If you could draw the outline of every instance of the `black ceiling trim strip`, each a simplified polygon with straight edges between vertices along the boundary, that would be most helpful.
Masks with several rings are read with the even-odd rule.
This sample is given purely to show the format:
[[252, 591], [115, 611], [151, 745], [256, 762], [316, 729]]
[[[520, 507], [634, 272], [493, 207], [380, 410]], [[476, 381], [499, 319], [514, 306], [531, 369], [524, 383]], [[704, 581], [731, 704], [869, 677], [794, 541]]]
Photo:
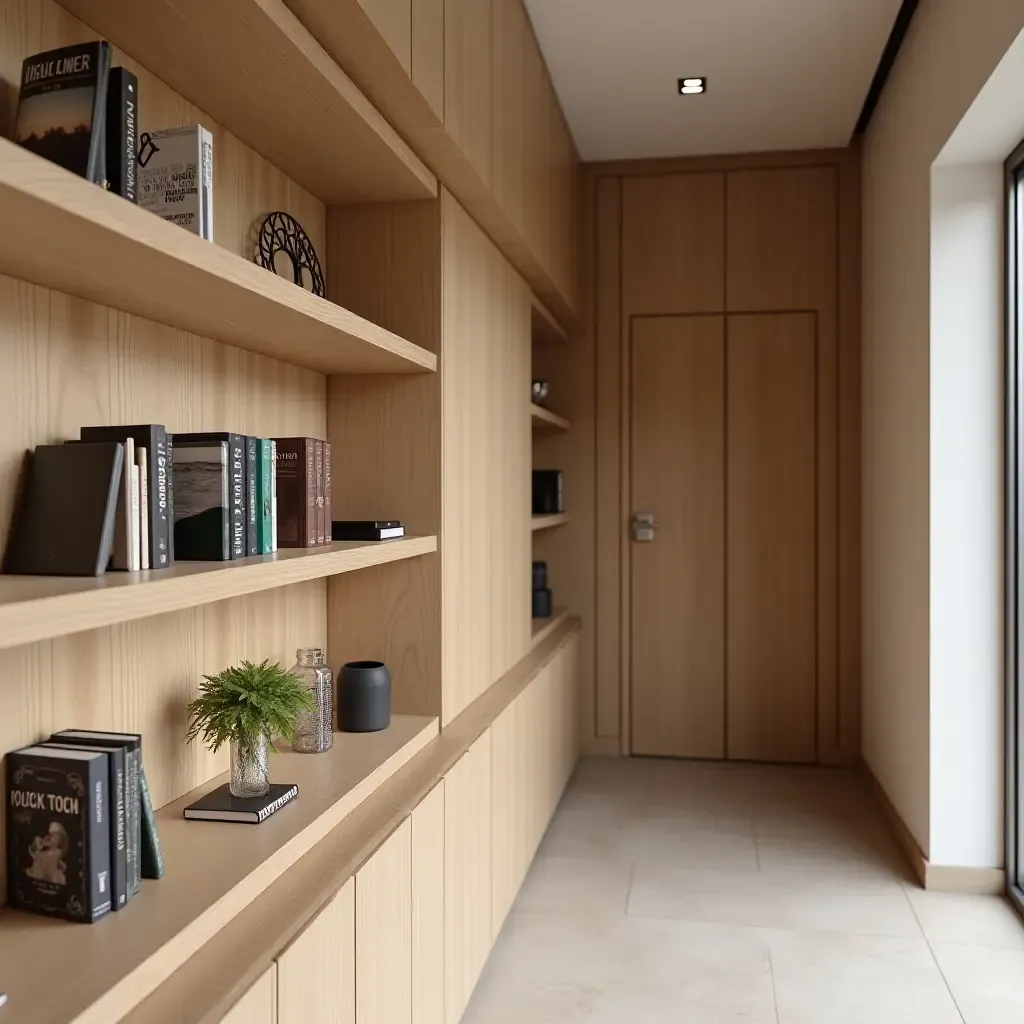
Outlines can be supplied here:
[[918, 6], [918, 0], [902, 0], [895, 22], [875, 72], [853, 134], [859, 136], [864, 134], [871, 121], [910, 25], [913, 16]]

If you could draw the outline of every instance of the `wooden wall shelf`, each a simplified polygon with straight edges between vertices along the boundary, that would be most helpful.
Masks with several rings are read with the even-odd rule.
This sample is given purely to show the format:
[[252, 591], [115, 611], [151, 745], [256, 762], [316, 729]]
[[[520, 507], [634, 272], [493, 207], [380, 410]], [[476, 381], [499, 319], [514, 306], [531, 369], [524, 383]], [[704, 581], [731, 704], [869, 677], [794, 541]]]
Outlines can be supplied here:
[[413, 372], [436, 369], [436, 355], [390, 332], [144, 210], [11, 143], [0, 138], [0, 272], [324, 373]]
[[562, 513], [551, 515], [536, 515], [532, 517], [531, 528], [534, 532], [558, 527], [568, 523], [569, 519], [568, 513]]
[[537, 297], [532, 296], [532, 334], [533, 344], [542, 347], [564, 346], [569, 344], [569, 335], [552, 313], [548, 309]]
[[380, 542], [341, 542], [320, 548], [284, 550], [272, 555], [227, 562], [180, 562], [169, 569], [133, 573], [111, 572], [96, 578], [76, 578], [25, 576], [0, 576], [0, 649], [57, 637], [307, 581], [428, 554], [437, 550], [437, 537], [408, 537], [399, 540]]
[[[327, 204], [351, 202], [426, 199], [437, 195], [437, 180], [399, 135], [280, 0], [75, 0], [62, 0], [65, 7]], [[164, 125], [142, 125], [150, 130]]]
[[570, 422], [566, 419], [537, 404], [531, 404], [531, 416], [534, 433], [545, 433], [562, 432], [570, 430]]
[[556, 607], [550, 617], [544, 618], [536, 618], [532, 620], [532, 627], [531, 648], [535, 648], [541, 644], [549, 637], [568, 619], [569, 609]]
[[[183, 820], [183, 807], [228, 780], [223, 774], [159, 811], [156, 819], [167, 867], [164, 879], [144, 882], [140, 893], [123, 909], [92, 925], [77, 925], [12, 910], [0, 910], [0, 962], [3, 966], [3, 987], [10, 999], [5, 1011], [21, 1024], [66, 1021], [108, 1022], [121, 1019], [293, 865], [438, 735], [438, 720], [430, 717], [394, 716], [389, 730], [367, 734], [337, 733], [332, 751], [316, 755], [282, 753], [271, 756], [272, 779], [299, 784], [299, 797], [258, 826]], [[61, 984], [40, 984], [40, 964], [60, 963]]]

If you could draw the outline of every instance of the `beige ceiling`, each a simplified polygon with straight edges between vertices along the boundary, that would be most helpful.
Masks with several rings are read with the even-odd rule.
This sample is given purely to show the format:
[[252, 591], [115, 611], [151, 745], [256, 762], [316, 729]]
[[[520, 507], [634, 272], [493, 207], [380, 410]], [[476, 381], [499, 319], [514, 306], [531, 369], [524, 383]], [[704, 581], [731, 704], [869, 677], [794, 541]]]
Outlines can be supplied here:
[[[850, 139], [868, 89], [899, 8], [900, 0], [525, 0], [583, 160], [600, 160], [845, 146]], [[678, 77], [708, 76], [708, 91], [704, 96], [682, 97], [675, 92]]]

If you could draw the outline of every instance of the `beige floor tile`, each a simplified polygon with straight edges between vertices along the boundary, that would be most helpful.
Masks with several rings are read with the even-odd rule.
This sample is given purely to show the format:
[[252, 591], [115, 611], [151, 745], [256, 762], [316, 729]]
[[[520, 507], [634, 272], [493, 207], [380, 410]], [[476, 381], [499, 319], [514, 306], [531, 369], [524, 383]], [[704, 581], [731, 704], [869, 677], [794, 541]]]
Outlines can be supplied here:
[[[769, 937], [779, 1024], [961, 1024], [961, 1017], [925, 940], [785, 932], [772, 932]], [[975, 1024], [995, 1024], [987, 1020]]]
[[920, 922], [926, 938], [932, 942], [946, 942], [968, 945], [1024, 949], [1024, 924], [1003, 897], [942, 893], [907, 887], [907, 896]]
[[782, 876], [833, 878], [839, 883], [843, 880], [869, 880], [909, 882], [913, 879], [910, 870], [894, 844], [886, 837], [864, 833], [836, 841], [826, 836], [815, 838], [807, 835], [756, 839], [759, 867], [764, 873]]
[[636, 865], [627, 911], [632, 916], [712, 922], [739, 926], [921, 938], [921, 930], [900, 886], [893, 884], [887, 887], [875, 885], [841, 890], [830, 879], [775, 878], [756, 873], [663, 870], [640, 864]]
[[573, 912], [588, 915], [624, 915], [632, 876], [632, 865], [628, 863], [546, 855], [542, 852], [538, 854], [523, 884], [515, 905], [517, 909], [560, 913]]
[[999, 949], [986, 946], [966, 946], [943, 943], [932, 943], [935, 955], [966, 1024], [1020, 1024], [1024, 1019], [1024, 950]]
[[572, 915], [525, 913], [517, 909], [502, 934], [465, 1017], [464, 1024], [694, 1024], [777, 1024], [766, 939], [755, 931], [664, 921], [646, 921], [626, 918], [587, 922]]

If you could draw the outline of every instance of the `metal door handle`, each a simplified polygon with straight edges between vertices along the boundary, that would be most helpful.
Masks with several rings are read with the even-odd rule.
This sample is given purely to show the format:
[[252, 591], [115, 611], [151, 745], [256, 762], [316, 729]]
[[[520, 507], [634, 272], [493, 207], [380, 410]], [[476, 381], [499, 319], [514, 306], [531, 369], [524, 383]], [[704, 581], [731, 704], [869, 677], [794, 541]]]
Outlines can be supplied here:
[[635, 542], [654, 542], [656, 527], [654, 513], [648, 512], [635, 512], [632, 519], [632, 525], [633, 538]]

